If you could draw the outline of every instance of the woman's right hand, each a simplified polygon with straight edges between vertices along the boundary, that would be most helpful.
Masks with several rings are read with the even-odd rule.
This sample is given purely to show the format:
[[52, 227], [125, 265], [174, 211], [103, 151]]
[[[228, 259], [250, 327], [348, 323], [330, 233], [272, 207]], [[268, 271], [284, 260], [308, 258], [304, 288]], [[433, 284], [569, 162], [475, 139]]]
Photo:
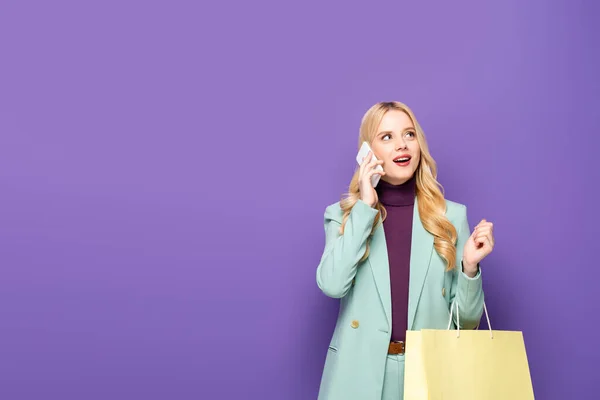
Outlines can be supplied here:
[[376, 192], [371, 183], [371, 179], [374, 174], [385, 175], [384, 171], [375, 169], [377, 165], [382, 165], [383, 161], [374, 159], [372, 152], [369, 152], [363, 161], [360, 165], [358, 183], [359, 183], [360, 199], [371, 207], [375, 207], [378, 201], [378, 197]]

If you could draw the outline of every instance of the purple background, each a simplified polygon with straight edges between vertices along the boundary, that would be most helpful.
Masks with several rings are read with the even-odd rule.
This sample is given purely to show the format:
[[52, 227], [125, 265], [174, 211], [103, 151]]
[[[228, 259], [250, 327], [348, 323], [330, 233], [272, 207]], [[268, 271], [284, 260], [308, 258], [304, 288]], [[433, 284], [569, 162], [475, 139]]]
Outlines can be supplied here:
[[600, 113], [598, 4], [592, 1], [402, 2], [273, 2], [61, 1], [50, 2], [2, 1], [0, 14], [0, 399], [314, 399], [337, 310], [337, 302], [319, 293], [314, 274], [324, 243], [322, 219], [325, 206], [338, 200], [352, 176], [360, 118], [369, 106], [380, 100], [401, 100], [411, 105], [425, 130], [448, 198], [468, 204], [471, 227], [484, 217], [496, 223], [497, 248], [484, 264], [485, 291], [494, 328], [524, 330], [537, 399], [596, 398], [600, 358], [598, 305], [598, 197], [599, 168], [592, 158], [597, 155]]

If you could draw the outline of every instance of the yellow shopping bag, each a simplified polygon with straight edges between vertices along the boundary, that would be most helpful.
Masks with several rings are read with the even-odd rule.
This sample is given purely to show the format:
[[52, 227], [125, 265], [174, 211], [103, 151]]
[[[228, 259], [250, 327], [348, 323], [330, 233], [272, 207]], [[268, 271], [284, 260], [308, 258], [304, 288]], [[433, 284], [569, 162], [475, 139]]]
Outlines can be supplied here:
[[[532, 400], [534, 396], [527, 356], [522, 331], [492, 331], [487, 310], [484, 304], [489, 331], [467, 330], [450, 330], [452, 319], [452, 312], [447, 330], [433, 330], [407, 331], [405, 361], [405, 400]], [[457, 306], [457, 318], [459, 322], [459, 312]]]

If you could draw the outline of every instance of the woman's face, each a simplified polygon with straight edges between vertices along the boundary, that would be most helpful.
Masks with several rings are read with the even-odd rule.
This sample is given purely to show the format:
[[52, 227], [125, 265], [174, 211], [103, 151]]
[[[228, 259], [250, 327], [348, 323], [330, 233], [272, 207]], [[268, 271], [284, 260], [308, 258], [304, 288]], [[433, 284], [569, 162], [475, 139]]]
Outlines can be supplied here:
[[384, 162], [383, 167], [386, 174], [381, 179], [391, 184], [396, 185], [402, 184], [409, 180], [414, 174], [419, 164], [420, 158], [420, 147], [416, 137], [416, 131], [411, 120], [407, 114], [398, 110], [389, 110], [384, 116], [378, 128], [376, 135], [371, 144], [371, 147], [376, 157]]

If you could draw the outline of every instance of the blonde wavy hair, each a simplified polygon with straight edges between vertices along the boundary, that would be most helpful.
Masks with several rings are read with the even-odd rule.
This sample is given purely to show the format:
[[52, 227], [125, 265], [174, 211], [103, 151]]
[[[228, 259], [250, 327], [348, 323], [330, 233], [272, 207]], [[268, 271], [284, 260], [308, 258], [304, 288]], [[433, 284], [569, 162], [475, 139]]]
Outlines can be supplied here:
[[[446, 205], [442, 187], [437, 180], [437, 165], [429, 151], [424, 133], [411, 109], [403, 103], [394, 101], [395, 102], [381, 102], [374, 105], [363, 116], [360, 127], [358, 146], [360, 146], [364, 140], [371, 144], [377, 133], [377, 130], [385, 114], [391, 110], [397, 110], [406, 113], [414, 125], [416, 133], [416, 138], [420, 147], [420, 162], [415, 172], [416, 178], [416, 192], [419, 215], [424, 228], [434, 236], [434, 247], [442, 259], [446, 262], [447, 270], [455, 269], [457, 232], [455, 228], [445, 215]], [[345, 225], [352, 209], [360, 197], [358, 178], [360, 173], [358, 167], [351, 180], [348, 192], [344, 194], [340, 203], [343, 214], [343, 219], [339, 233], [343, 234]], [[384, 221], [387, 214], [384, 206], [379, 201], [375, 207], [380, 211], [374, 221], [369, 240], [369, 242], [379, 223]], [[369, 254], [369, 243], [367, 243], [367, 249], [361, 260], [365, 260]]]

